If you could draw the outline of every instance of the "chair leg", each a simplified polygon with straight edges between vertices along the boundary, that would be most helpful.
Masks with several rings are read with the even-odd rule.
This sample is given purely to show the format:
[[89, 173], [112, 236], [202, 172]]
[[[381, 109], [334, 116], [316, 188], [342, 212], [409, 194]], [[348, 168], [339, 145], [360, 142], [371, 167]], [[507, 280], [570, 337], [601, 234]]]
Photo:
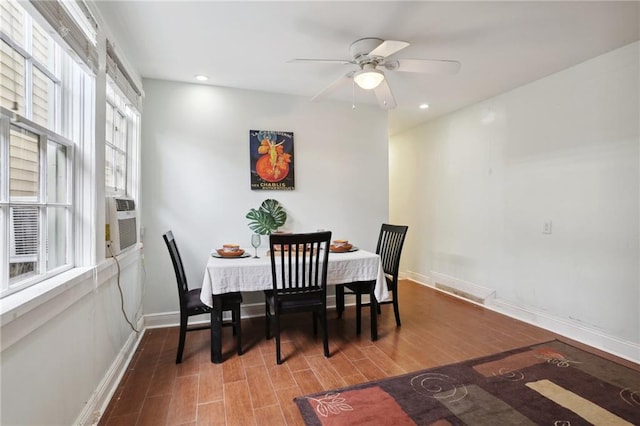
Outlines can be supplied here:
[[312, 312], [313, 324], [313, 333], [315, 337], [317, 335], [318, 327], [318, 323], [317, 319], [318, 315], [316, 312]]
[[178, 347], [176, 359], [176, 364], [182, 363], [182, 359], [185, 342], [187, 329], [188, 317], [189, 316], [181, 314], [180, 323], [180, 327]]
[[324, 355], [326, 358], [330, 357], [328, 341], [328, 327], [327, 320], [326, 307], [321, 314], [322, 325], [323, 331], [323, 337]]
[[282, 364], [281, 354], [280, 337], [280, 324], [279, 317], [276, 315], [274, 319], [275, 327], [275, 332], [276, 354], [276, 360], [278, 365]]
[[360, 335], [361, 331], [361, 318], [362, 298], [360, 292], [356, 293], [356, 329], [357, 335]]
[[395, 316], [397, 326], [401, 326], [400, 316], [399, 311], [399, 307], [397, 295], [395, 290], [394, 292], [393, 297], [393, 305]]
[[342, 318], [342, 314], [344, 310], [344, 286], [342, 285], [336, 285], [336, 308], [338, 316], [338, 318]]
[[266, 340], [268, 340], [272, 337], [271, 335], [271, 331], [270, 316], [271, 318], [269, 303], [265, 301], [265, 322], [266, 328], [265, 330]]
[[371, 340], [375, 342], [378, 338], [377, 325], [377, 312], [381, 306], [377, 302], [375, 297], [373, 284], [370, 290], [370, 326]]

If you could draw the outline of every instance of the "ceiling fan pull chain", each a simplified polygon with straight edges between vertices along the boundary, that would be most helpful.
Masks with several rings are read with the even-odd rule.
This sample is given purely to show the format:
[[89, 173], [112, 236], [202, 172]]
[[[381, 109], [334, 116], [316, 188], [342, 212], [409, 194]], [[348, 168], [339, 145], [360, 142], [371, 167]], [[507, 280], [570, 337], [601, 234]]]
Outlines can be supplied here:
[[355, 110], [356, 108], [355, 100], [356, 88], [356, 84], [354, 80], [352, 80], [352, 110]]

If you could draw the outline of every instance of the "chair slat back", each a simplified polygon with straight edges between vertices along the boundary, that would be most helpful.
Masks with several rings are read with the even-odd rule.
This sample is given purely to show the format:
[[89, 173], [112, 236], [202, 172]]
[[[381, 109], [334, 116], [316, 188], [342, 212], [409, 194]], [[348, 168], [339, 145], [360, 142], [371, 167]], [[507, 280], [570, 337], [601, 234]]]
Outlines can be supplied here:
[[310, 292], [326, 292], [327, 268], [331, 231], [300, 234], [271, 234], [270, 239], [270, 252], [273, 282], [273, 291], [281, 295], [286, 294], [292, 295], [297, 294], [303, 295]]
[[186, 275], [179, 251], [175, 240], [171, 230], [162, 235], [169, 251], [172, 261], [177, 283], [180, 301], [181, 305], [186, 305], [186, 295], [189, 290]]
[[384, 273], [397, 277], [399, 270], [399, 265], [403, 246], [408, 228], [408, 226], [398, 225], [383, 224], [380, 231], [379, 239], [377, 244], [376, 253], [380, 255]]

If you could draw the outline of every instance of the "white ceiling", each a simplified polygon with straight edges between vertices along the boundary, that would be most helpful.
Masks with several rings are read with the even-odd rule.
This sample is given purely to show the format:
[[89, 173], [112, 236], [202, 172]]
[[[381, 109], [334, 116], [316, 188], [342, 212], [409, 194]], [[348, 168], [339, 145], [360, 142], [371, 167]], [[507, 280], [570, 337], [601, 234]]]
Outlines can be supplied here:
[[[386, 72], [399, 107], [389, 112], [389, 125], [391, 134], [538, 79], [639, 39], [640, 2], [538, 2], [471, 2], [285, 1], [231, 2], [209, 1], [98, 1], [95, 5], [115, 38], [116, 50], [123, 53], [132, 67], [143, 77], [195, 83], [194, 75], [200, 73], [211, 77], [206, 84], [311, 97], [351, 69], [354, 65], [287, 63], [294, 58], [349, 58], [349, 45], [357, 39], [367, 37], [408, 41], [411, 45], [397, 54], [397, 58], [432, 59], [453, 59], [462, 62], [461, 72], [451, 77], [408, 73]], [[353, 90], [348, 84], [328, 98], [352, 103]], [[374, 93], [357, 90], [354, 104], [376, 104]], [[418, 110], [418, 105], [425, 102], [431, 104], [428, 110]]]

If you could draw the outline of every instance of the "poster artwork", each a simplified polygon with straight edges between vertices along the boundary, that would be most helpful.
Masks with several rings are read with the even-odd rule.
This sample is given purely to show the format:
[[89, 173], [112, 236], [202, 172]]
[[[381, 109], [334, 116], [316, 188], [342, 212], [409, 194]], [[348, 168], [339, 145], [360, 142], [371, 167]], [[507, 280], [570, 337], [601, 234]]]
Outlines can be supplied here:
[[294, 157], [294, 139], [293, 132], [272, 131], [262, 130], [250, 130], [250, 151], [251, 185], [251, 190], [291, 190], [295, 189], [293, 155]]

